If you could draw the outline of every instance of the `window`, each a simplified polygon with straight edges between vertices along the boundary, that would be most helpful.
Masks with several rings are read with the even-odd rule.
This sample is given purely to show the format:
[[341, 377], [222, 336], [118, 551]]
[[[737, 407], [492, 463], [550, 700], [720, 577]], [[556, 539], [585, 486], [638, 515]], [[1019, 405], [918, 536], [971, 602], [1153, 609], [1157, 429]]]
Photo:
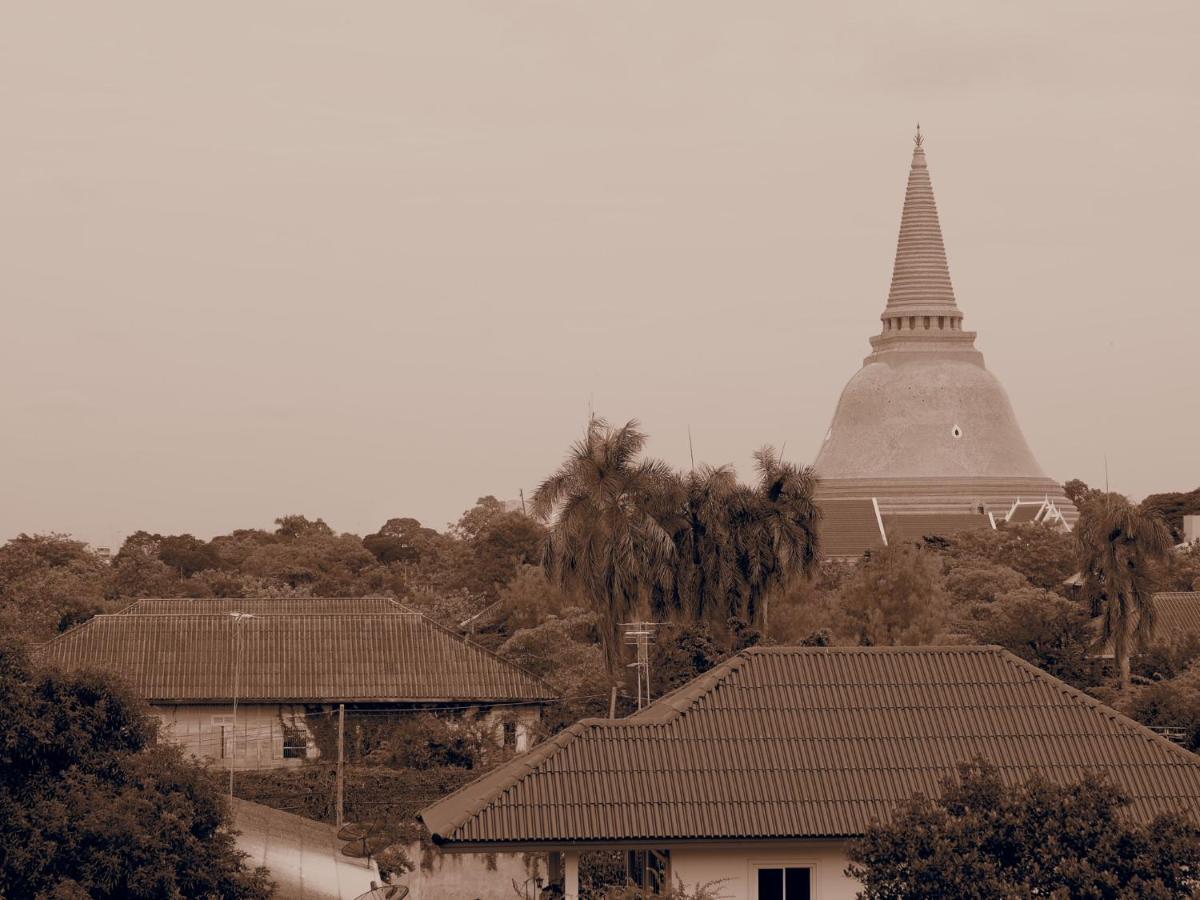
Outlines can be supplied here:
[[285, 722], [281, 719], [281, 726], [283, 738], [282, 743], [282, 754], [284, 759], [306, 759], [308, 754], [308, 731], [302, 726]]
[[812, 871], [810, 867], [761, 865], [756, 867], [756, 900], [812, 900]]

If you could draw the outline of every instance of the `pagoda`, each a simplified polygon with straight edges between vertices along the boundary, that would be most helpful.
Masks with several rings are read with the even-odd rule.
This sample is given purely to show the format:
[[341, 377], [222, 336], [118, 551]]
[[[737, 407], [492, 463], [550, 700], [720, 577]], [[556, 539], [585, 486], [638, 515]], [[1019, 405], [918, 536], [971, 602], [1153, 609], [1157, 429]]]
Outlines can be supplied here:
[[1060, 485], [1044, 473], [1025, 440], [1004, 387], [984, 366], [983, 356], [975, 347], [975, 333], [963, 330], [963, 317], [953, 290], [921, 134], [918, 127], [904, 202], [892, 280], [878, 335], [870, 337], [871, 351], [843, 391], [813, 467], [819, 479], [816, 498], [833, 520], [843, 520], [850, 509], [869, 510], [878, 523], [876, 542], [888, 543], [889, 524], [903, 526], [908, 516], [921, 516], [922, 527], [948, 531], [960, 526], [994, 525], [1009, 516], [1017, 503], [1041, 502], [1068, 526], [1079, 516]]

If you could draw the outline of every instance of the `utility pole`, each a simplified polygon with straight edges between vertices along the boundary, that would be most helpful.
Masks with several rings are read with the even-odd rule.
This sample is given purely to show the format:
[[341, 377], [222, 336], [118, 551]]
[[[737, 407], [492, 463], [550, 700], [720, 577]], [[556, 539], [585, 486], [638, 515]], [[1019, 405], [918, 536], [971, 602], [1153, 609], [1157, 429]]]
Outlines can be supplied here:
[[343, 824], [344, 786], [344, 725], [345, 703], [339, 703], [338, 714], [338, 751], [336, 785], [336, 824], [339, 829]]
[[244, 618], [254, 618], [250, 613], [232, 612], [233, 621], [231, 635], [231, 645], [234, 657], [234, 667], [232, 697], [231, 740], [229, 759], [229, 796], [232, 804], [234, 790], [234, 773], [236, 750], [236, 722], [240, 672], [240, 630], [238, 626]]

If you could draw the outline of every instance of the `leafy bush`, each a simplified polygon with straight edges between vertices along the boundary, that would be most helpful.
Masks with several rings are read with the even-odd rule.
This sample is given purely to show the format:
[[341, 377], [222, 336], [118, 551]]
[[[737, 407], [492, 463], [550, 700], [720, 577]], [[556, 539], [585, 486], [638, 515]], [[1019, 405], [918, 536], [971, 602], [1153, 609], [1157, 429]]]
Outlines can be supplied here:
[[960, 766], [958, 779], [947, 779], [937, 800], [918, 796], [904, 804], [889, 822], [870, 826], [864, 836], [850, 845], [847, 874], [863, 882], [862, 898], [952, 897], [979, 900], [1010, 897], [1191, 898], [1200, 866], [1200, 829], [1182, 814], [1162, 815], [1150, 822], [1137, 822], [1124, 814], [1130, 799], [1100, 776], [1089, 775], [1074, 784], [1058, 785], [1036, 775], [1021, 784], [1006, 786], [993, 765], [978, 760]]

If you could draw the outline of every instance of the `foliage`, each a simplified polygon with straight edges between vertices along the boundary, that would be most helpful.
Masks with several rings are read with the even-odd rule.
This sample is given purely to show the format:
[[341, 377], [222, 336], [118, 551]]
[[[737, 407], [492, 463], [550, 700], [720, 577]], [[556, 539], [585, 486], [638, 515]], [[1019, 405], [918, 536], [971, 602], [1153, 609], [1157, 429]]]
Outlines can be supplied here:
[[1164, 591], [1200, 591], [1200, 543], [1194, 543], [1183, 549], [1178, 548], [1171, 554], [1166, 566], [1159, 571], [1157, 589]]
[[183, 759], [178, 748], [152, 745], [156, 728], [141, 702], [108, 678], [96, 674], [66, 675], [36, 672], [16, 645], [0, 645], [0, 707], [7, 712], [0, 726], [0, 896], [33, 897], [157, 898], [161, 897], [266, 898], [271, 888], [264, 871], [248, 872], [228, 830], [226, 806], [218, 787], [201, 768]]
[[1094, 641], [1086, 611], [1080, 604], [1069, 601], [1051, 592], [1027, 586], [1001, 594], [991, 603], [975, 607], [976, 619], [965, 626], [969, 633], [981, 643], [996, 644], [1076, 687], [1085, 688], [1096, 684], [1096, 670], [1089, 658], [1089, 650]]
[[567, 605], [567, 599], [560, 589], [549, 582], [542, 567], [533, 565], [521, 565], [498, 595], [500, 607], [497, 619], [503, 622], [507, 633], [512, 634], [519, 630], [534, 627], [548, 616], [560, 616]]
[[1109, 494], [1085, 505], [1075, 531], [1080, 553], [1080, 568], [1085, 578], [1084, 591], [1103, 615], [1103, 640], [1111, 645], [1119, 668], [1121, 686], [1128, 686], [1130, 679], [1130, 655], [1133, 650], [1144, 648], [1152, 637], [1156, 617], [1152, 597], [1157, 568], [1166, 564], [1172, 546], [1169, 532], [1159, 513], [1136, 507], [1118, 495]]
[[659, 460], [638, 459], [647, 439], [634, 420], [619, 428], [610, 427], [603, 419], [592, 418], [582, 439], [573, 445], [561, 466], [538, 487], [533, 497], [533, 514], [544, 520], [556, 514], [544, 557], [548, 573], [565, 591], [585, 601], [598, 617], [601, 641], [610, 673], [619, 671], [620, 646], [619, 623], [633, 618], [653, 588], [670, 584], [675, 548], [670, 537], [653, 514], [664, 485], [669, 483], [673, 473]]
[[1188, 492], [1172, 492], [1149, 495], [1141, 503], [1143, 509], [1156, 512], [1163, 517], [1171, 531], [1173, 542], [1178, 543], [1183, 542], [1183, 516], [1188, 515], [1200, 515], [1200, 487]]
[[883, 548], [864, 561], [839, 591], [843, 618], [842, 631], [864, 645], [906, 645], [931, 643], [946, 628], [948, 600], [942, 581], [940, 564], [932, 551], [909, 545], [896, 545]]
[[1182, 729], [1184, 733], [1184, 746], [1200, 753], [1200, 662], [1193, 662], [1189, 669], [1172, 679], [1134, 688], [1129, 706], [1129, 714], [1140, 722], [1147, 725]]
[[[387, 766], [394, 768], [415, 769], [455, 768], [478, 769], [495, 760], [500, 750], [495, 730], [476, 719], [464, 716], [438, 715], [417, 710], [368, 711], [347, 710], [345, 717], [344, 753], [348, 764]], [[322, 759], [336, 759], [337, 715], [312, 715], [308, 720]]]
[[1064, 581], [1078, 570], [1078, 549], [1072, 535], [1048, 524], [1003, 525], [995, 530], [989, 528], [959, 532], [949, 540], [946, 552], [952, 560], [962, 562], [971, 559], [1008, 567], [1023, 575], [1034, 586], [1045, 590], [1062, 591]]
[[22, 534], [0, 547], [0, 633], [14, 635], [33, 641], [46, 641], [58, 631], [85, 618], [105, 605], [105, 578], [108, 568], [102, 560], [82, 543], [60, 534], [36, 535]]
[[1079, 509], [1092, 500], [1103, 494], [1100, 490], [1092, 488], [1080, 479], [1071, 479], [1063, 485], [1064, 491], [1068, 498]]
[[1183, 813], [1163, 816], [1144, 824], [1122, 815], [1129, 798], [1099, 775], [1087, 775], [1077, 783], [1058, 786], [1037, 775], [1022, 784], [1007, 786], [991, 764], [978, 760], [959, 766], [958, 780], [948, 779], [938, 800], [917, 796], [902, 806], [888, 823], [871, 825], [864, 836], [850, 845], [848, 875], [862, 880], [866, 900], [914, 897], [1004, 898], [1038, 896], [1112, 898], [1134, 896], [1146, 898], [1190, 898], [1200, 863], [1200, 831]]
[[668, 624], [657, 629], [651, 655], [652, 690], [657, 697], [674, 690], [715, 666], [725, 655], [707, 626], [696, 623], [682, 624]]
[[[470, 549], [470, 562], [463, 569], [460, 583], [465, 589], [493, 601], [519, 567], [540, 563], [548, 532], [542, 524], [523, 512], [504, 510], [502, 505], [489, 496], [479, 500], [475, 508], [466, 512], [455, 529]], [[482, 514], [476, 514], [481, 509], [486, 511]]]
[[1006, 565], [1000, 565], [982, 560], [968, 559], [958, 565], [952, 566], [946, 574], [945, 586], [953, 602], [957, 605], [985, 604], [994, 602], [997, 597], [1006, 593], [1030, 587], [1028, 579], [1020, 573]]
[[535, 626], [518, 630], [500, 647], [498, 654], [535, 675], [545, 678], [565, 699], [546, 708], [540, 726], [543, 733], [554, 733], [586, 717], [607, 716], [612, 682], [599, 644], [596, 614], [578, 607], [564, 609], [562, 616], [551, 615]]

